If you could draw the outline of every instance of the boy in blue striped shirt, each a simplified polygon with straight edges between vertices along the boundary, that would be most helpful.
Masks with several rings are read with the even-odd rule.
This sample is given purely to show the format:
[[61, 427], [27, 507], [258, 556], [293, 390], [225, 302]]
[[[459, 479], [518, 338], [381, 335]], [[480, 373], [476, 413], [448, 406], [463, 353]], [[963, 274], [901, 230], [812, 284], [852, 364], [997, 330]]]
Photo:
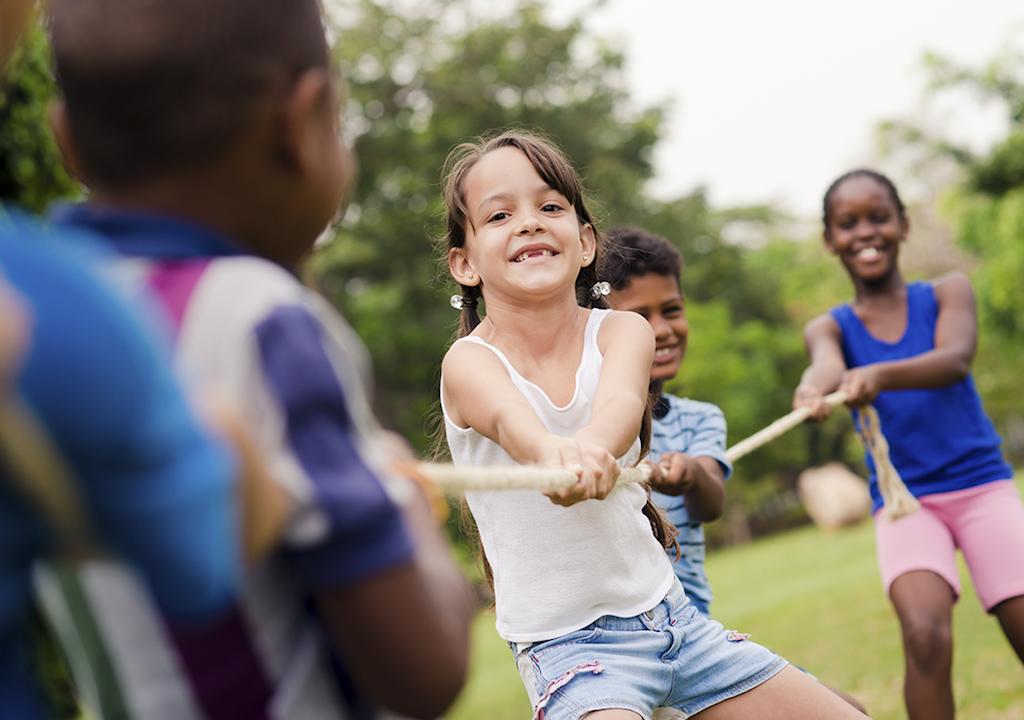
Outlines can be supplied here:
[[[650, 322], [656, 337], [656, 348], [651, 374], [651, 387], [659, 396], [653, 409], [650, 459], [652, 463], [652, 497], [679, 531], [680, 555], [670, 552], [676, 574], [692, 604], [704, 615], [708, 615], [712, 592], [705, 571], [705, 538], [703, 524], [721, 517], [725, 496], [725, 482], [734, 470], [726, 457], [727, 426], [722, 410], [713, 404], [679, 397], [661, 391], [663, 384], [678, 374], [687, 347], [688, 325], [680, 282], [682, 259], [678, 251], [666, 239], [635, 228], [612, 230], [608, 235], [610, 247], [602, 274], [613, 287], [608, 300], [614, 309], [636, 311]], [[842, 691], [828, 687], [837, 695], [862, 712], [867, 712], [859, 701]]]
[[674, 569], [688, 597], [701, 613], [708, 615], [712, 594], [704, 568], [705, 546], [703, 523], [717, 519], [722, 513], [725, 495], [725, 480], [732, 474], [732, 467], [726, 458], [726, 423], [722, 411], [715, 405], [661, 392], [662, 385], [678, 373], [687, 347], [688, 329], [684, 298], [680, 287], [681, 255], [667, 240], [638, 229], [614, 229], [608, 236], [616, 251], [608, 254], [604, 273], [611, 285], [610, 303], [615, 309], [634, 311], [645, 317], [655, 331], [656, 349], [651, 375], [652, 386], [660, 394], [653, 411], [651, 447], [653, 497], [679, 531], [680, 555], [671, 553]]

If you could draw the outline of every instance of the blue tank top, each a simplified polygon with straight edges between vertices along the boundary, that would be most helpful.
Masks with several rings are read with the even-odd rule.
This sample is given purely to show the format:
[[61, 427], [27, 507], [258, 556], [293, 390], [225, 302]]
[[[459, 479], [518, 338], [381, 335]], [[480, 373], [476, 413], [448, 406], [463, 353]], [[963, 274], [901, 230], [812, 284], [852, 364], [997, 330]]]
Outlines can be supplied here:
[[[896, 390], [881, 392], [874, 402], [889, 446], [891, 460], [911, 493], [917, 496], [954, 491], [1012, 477], [1012, 470], [1002, 457], [999, 437], [984, 411], [972, 378], [970, 374], [962, 380], [946, 387]], [[932, 285], [924, 281], [907, 285], [907, 325], [903, 337], [893, 344], [871, 336], [848, 303], [829, 311], [841, 329], [843, 353], [848, 367], [859, 367], [879, 362], [905, 359], [933, 350], [938, 308]], [[870, 473], [870, 488], [874, 510], [882, 506], [873, 460], [868, 455], [866, 460]]]

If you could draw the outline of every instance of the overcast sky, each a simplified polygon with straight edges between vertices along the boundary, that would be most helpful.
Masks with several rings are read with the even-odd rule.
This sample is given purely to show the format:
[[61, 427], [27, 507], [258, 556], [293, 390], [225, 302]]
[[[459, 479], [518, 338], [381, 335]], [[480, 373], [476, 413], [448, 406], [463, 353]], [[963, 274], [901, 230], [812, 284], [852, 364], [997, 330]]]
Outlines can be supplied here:
[[[626, 52], [631, 91], [641, 104], [670, 98], [673, 106], [659, 154], [655, 194], [666, 198], [705, 183], [716, 205], [776, 201], [797, 214], [815, 214], [823, 191], [833, 177], [853, 166], [872, 162], [876, 158], [874, 130], [879, 120], [920, 114], [925, 78], [920, 57], [929, 49], [973, 65], [983, 65], [1014, 37], [1019, 48], [1024, 42], [1024, 0], [860, 0], [844, 3], [828, 0], [610, 0], [587, 20], [591, 30], [616, 40]], [[975, 98], [962, 97], [930, 111], [930, 117], [947, 128], [949, 134], [983, 148], [1005, 129], [998, 108], [981, 106]], [[574, 14], [588, 0], [548, 0], [551, 16], [560, 21]]]

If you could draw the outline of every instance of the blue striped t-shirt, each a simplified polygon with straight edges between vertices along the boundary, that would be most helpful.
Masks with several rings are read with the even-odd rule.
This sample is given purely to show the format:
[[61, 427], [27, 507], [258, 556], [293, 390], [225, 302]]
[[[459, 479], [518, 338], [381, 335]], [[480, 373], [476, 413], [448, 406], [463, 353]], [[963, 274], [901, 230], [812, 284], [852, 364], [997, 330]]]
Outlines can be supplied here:
[[[711, 457], [718, 461], [727, 480], [732, 475], [732, 465], [725, 457], [727, 430], [726, 421], [721, 410], [714, 404], [663, 394], [654, 408], [650, 459], [656, 463], [663, 453], [678, 452], [697, 457]], [[692, 519], [687, 510], [684, 497], [652, 492], [653, 499], [679, 531], [678, 540], [682, 553], [677, 560], [674, 551], [669, 551], [675, 572], [691, 602], [705, 615], [709, 614], [712, 591], [705, 572], [705, 536], [702, 524]]]

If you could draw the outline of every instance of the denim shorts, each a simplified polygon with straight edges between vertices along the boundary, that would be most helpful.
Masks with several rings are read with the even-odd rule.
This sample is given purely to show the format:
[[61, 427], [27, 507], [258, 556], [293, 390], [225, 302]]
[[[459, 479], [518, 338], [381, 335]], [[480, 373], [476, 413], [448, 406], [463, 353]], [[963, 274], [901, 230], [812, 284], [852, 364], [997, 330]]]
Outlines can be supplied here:
[[697, 612], [677, 581], [663, 601], [649, 611], [628, 619], [606, 615], [586, 627], [554, 639], [533, 643], [510, 643], [537, 720], [575, 720], [597, 710], [615, 708], [631, 710], [647, 720], [657, 707], [670, 707], [680, 711], [674, 717], [690, 717], [704, 709], [758, 686], [783, 669], [787, 662], [770, 651]]

